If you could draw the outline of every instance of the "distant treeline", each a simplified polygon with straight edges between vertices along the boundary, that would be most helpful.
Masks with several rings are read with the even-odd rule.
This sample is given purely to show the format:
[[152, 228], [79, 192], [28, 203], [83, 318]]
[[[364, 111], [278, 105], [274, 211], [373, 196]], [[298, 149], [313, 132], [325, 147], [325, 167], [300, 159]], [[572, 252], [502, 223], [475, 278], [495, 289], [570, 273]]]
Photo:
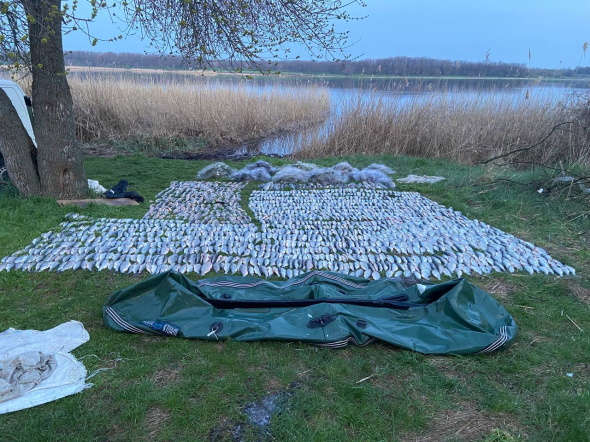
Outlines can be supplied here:
[[[579, 67], [575, 69], [552, 69], [530, 68], [523, 64], [484, 61], [478, 62], [443, 60], [422, 57], [418, 58], [406, 57], [392, 57], [390, 58], [336, 62], [296, 60], [282, 61], [268, 66], [274, 71], [308, 74], [351, 75], [414, 76], [454, 76], [477, 77], [513, 77], [522, 78], [542, 76], [547, 77], [563, 77], [586, 76], [590, 75], [590, 67]], [[158, 69], [189, 69], [186, 61], [179, 57], [166, 56], [132, 53], [74, 51], [66, 54], [66, 64], [74, 66], [131, 68]], [[212, 67], [221, 69], [225, 67], [222, 63]], [[194, 64], [192, 68], [201, 68]]]

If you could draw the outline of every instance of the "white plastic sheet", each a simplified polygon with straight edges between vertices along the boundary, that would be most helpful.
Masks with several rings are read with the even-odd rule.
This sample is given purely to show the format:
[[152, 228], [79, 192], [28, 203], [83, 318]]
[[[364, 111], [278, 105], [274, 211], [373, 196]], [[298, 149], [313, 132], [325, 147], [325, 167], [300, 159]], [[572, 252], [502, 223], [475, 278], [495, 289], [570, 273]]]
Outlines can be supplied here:
[[445, 178], [436, 176], [416, 175], [411, 174], [404, 178], [396, 179], [397, 182], [406, 183], [421, 183], [419, 184], [426, 183], [428, 184], [435, 183], [446, 179]]
[[40, 352], [46, 355], [52, 355], [56, 363], [51, 375], [36, 386], [19, 397], [0, 403], [0, 414], [16, 411], [35, 406], [77, 393], [93, 385], [85, 383], [87, 372], [83, 364], [79, 361], [69, 352], [89, 340], [89, 336], [82, 323], [75, 321], [70, 321], [46, 331], [28, 330], [16, 330], [11, 328], [0, 334], [0, 364], [4, 365], [20, 355], [30, 352]]
[[100, 184], [97, 180], [88, 179], [88, 185], [89, 189], [95, 192], [100, 194], [104, 193], [108, 190]]

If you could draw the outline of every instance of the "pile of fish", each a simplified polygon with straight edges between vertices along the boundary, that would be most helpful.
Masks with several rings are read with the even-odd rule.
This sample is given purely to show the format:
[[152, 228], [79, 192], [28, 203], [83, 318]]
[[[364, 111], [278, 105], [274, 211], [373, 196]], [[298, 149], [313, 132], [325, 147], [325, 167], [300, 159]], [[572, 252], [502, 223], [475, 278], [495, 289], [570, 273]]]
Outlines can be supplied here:
[[250, 207], [260, 222], [267, 254], [288, 257], [283, 263], [297, 275], [297, 270], [326, 269], [368, 278], [378, 279], [383, 275], [390, 277], [440, 278], [444, 275], [451, 277], [474, 273], [485, 274], [495, 271], [513, 272], [523, 270], [531, 274], [537, 272], [560, 275], [575, 274], [574, 269], [553, 259], [542, 249], [477, 220], [470, 220], [459, 212], [444, 207], [414, 192], [399, 192], [362, 186], [284, 191], [254, 191], [250, 199]]
[[[278, 183], [269, 182], [258, 185], [259, 189], [267, 191], [272, 190], [283, 190], [281, 191], [290, 190], [317, 189], [326, 189], [327, 186], [317, 183]], [[382, 189], [388, 187], [381, 184], [375, 183], [368, 183], [364, 182], [356, 183], [348, 183], [345, 187], [352, 188], [357, 187], [361, 188], [376, 189]]]
[[183, 182], [174, 181], [168, 188], [156, 195], [156, 203], [151, 205], [143, 219], [169, 219], [180, 220], [195, 223], [227, 223], [242, 224], [251, 222], [250, 218], [241, 206], [241, 191], [245, 185], [244, 183], [221, 183], [199, 182], [195, 181]]
[[31, 271], [108, 270], [123, 273], [158, 273], [169, 270], [205, 275], [211, 272], [288, 278], [313, 269], [335, 271], [367, 278], [396, 277], [436, 278], [489, 273], [495, 271], [542, 273], [558, 275], [574, 274], [575, 270], [553, 259], [542, 249], [476, 220], [470, 220], [459, 212], [444, 207], [414, 192], [397, 192], [385, 187], [366, 183], [322, 187], [312, 186], [287, 190], [256, 190], [250, 195], [249, 206], [257, 222], [253, 222], [240, 205], [241, 184], [228, 182], [173, 182], [169, 188], [161, 192], [143, 219], [127, 219], [91, 218], [71, 213], [58, 231], [45, 233], [22, 250], [0, 260], [0, 271], [21, 270]]

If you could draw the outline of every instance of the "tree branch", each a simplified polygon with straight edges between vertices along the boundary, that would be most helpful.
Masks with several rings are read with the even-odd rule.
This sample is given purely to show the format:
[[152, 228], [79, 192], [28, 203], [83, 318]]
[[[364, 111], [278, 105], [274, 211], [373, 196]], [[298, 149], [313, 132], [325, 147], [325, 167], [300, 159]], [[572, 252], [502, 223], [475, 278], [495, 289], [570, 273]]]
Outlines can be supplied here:
[[486, 160], [480, 161], [480, 164], [487, 164], [496, 160], [510, 156], [522, 152], [528, 151], [540, 145], [544, 142], [558, 129], [563, 126], [568, 125], [576, 125], [584, 129], [588, 129], [588, 127], [580, 125], [580, 124], [574, 121], [567, 121], [555, 125], [552, 129], [544, 138], [537, 142], [532, 145], [516, 149], [511, 151], [494, 157]]

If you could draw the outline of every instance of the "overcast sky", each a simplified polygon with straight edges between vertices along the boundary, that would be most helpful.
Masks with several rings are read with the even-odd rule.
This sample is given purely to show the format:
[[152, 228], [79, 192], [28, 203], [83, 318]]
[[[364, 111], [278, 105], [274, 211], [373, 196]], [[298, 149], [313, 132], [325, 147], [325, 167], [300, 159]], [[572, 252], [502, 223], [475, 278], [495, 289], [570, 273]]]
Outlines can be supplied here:
[[[350, 30], [351, 41], [359, 41], [348, 51], [353, 55], [363, 58], [384, 58], [398, 56], [425, 57], [455, 60], [484, 61], [489, 50], [490, 61], [516, 62], [536, 67], [551, 68], [585, 66], [590, 66], [590, 50], [584, 58], [582, 49], [583, 43], [590, 40], [590, 0], [366, 0], [367, 7], [350, 9], [352, 13], [368, 17], [363, 20], [340, 24], [340, 30]], [[87, 38], [77, 32], [64, 38], [64, 50], [91, 50], [105, 52], [142, 52], [148, 48], [134, 36], [114, 43], [100, 43], [93, 48]], [[120, 32], [105, 17], [99, 18], [92, 29], [95, 33], [106, 37], [115, 35]]]

